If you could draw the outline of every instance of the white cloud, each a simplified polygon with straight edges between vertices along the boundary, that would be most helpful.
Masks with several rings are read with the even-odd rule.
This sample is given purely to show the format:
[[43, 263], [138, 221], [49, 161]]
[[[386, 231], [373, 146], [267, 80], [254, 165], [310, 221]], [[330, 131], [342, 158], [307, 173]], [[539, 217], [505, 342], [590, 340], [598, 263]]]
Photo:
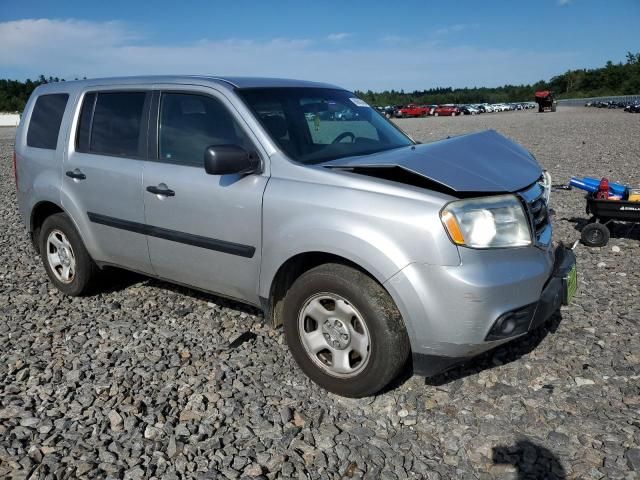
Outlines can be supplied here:
[[3, 77], [21, 78], [53, 75], [63, 78], [155, 74], [242, 75], [297, 78], [325, 81], [353, 89], [422, 89], [439, 86], [491, 86], [509, 83], [526, 83], [549, 77], [567, 69], [581, 66], [575, 54], [570, 52], [528, 51], [513, 49], [490, 49], [473, 46], [449, 46], [431, 41], [406, 38], [388, 39], [377, 42], [352, 44], [348, 47], [332, 44], [327, 40], [275, 38], [268, 41], [240, 39], [215, 40], [203, 39], [196, 42], [168, 45], [153, 43], [133, 26], [117, 22], [98, 22], [42, 19], [13, 21], [0, 23], [0, 62]]
[[404, 44], [408, 43], [412, 40], [409, 37], [390, 34], [392, 35], [387, 35], [383, 36], [380, 40], [384, 43], [393, 45]]
[[352, 35], [352, 34], [344, 32], [339, 32], [341, 33], [332, 33], [327, 36], [327, 39], [331, 41], [341, 41]]
[[455, 24], [436, 29], [434, 32], [435, 35], [445, 35], [457, 33], [465, 30], [473, 28], [477, 28], [478, 24]]

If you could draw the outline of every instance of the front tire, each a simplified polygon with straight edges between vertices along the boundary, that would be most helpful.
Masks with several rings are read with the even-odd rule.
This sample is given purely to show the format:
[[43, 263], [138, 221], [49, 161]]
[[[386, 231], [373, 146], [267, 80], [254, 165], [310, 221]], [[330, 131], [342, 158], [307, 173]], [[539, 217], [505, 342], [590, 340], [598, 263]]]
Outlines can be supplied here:
[[324, 264], [302, 274], [294, 283], [284, 299], [283, 317], [285, 338], [294, 359], [307, 376], [324, 389], [343, 396], [355, 398], [373, 395], [382, 389], [398, 376], [406, 364], [410, 351], [408, 336], [400, 314], [392, 299], [383, 287], [368, 275], [354, 268], [339, 264]]
[[98, 269], [86, 249], [70, 218], [65, 213], [57, 213], [46, 218], [40, 230], [39, 244], [41, 257], [46, 271], [50, 279], [56, 288], [66, 295], [77, 296], [84, 294], [89, 290]]

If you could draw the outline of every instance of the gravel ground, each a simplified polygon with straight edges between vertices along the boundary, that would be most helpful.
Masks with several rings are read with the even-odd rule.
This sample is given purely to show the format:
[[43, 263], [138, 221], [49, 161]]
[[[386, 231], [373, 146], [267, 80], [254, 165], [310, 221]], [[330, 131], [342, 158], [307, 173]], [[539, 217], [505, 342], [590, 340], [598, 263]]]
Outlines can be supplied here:
[[[324, 392], [305, 378], [288, 355], [281, 331], [263, 324], [261, 313], [249, 307], [117, 270], [106, 275], [99, 293], [85, 298], [66, 298], [51, 287], [19, 221], [11, 165], [13, 130], [0, 128], [1, 237], [0, 310], [0, 477], [63, 478], [358, 478], [638, 478], [640, 474], [640, 304], [640, 228], [615, 227], [610, 245], [601, 249], [576, 248], [581, 279], [576, 301], [535, 334], [485, 355], [438, 378], [408, 377], [377, 397], [351, 401]], [[473, 117], [408, 119], [397, 123], [421, 141], [491, 127], [527, 146], [559, 184], [575, 173], [640, 183], [640, 116], [607, 110], [560, 108], [557, 113], [511, 112]], [[552, 194], [557, 239], [569, 242], [579, 238], [576, 226], [585, 220], [584, 197], [575, 191]]]

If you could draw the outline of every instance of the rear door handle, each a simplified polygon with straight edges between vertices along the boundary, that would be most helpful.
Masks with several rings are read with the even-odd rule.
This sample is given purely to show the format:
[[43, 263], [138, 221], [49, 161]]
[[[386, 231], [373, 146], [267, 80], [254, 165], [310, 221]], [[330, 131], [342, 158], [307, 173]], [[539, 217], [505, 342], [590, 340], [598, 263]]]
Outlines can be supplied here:
[[175, 191], [174, 191], [170, 189], [163, 183], [162, 183], [157, 186], [147, 186], [146, 189], [149, 192], [154, 194], [168, 197], [172, 197], [175, 196]]
[[72, 171], [67, 171], [65, 175], [75, 180], [82, 180], [86, 179], [86, 175], [76, 168]]

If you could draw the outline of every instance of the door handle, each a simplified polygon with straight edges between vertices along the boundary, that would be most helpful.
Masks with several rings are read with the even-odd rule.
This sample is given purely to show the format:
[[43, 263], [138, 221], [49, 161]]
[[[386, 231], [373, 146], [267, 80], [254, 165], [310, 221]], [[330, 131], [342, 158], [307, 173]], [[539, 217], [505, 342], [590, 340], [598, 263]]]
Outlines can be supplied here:
[[67, 171], [65, 175], [75, 180], [82, 180], [86, 179], [86, 175], [76, 168], [72, 171]]
[[172, 197], [175, 196], [175, 191], [169, 189], [165, 184], [161, 184], [157, 186], [147, 186], [146, 189], [149, 192], [154, 194], [168, 197]]

